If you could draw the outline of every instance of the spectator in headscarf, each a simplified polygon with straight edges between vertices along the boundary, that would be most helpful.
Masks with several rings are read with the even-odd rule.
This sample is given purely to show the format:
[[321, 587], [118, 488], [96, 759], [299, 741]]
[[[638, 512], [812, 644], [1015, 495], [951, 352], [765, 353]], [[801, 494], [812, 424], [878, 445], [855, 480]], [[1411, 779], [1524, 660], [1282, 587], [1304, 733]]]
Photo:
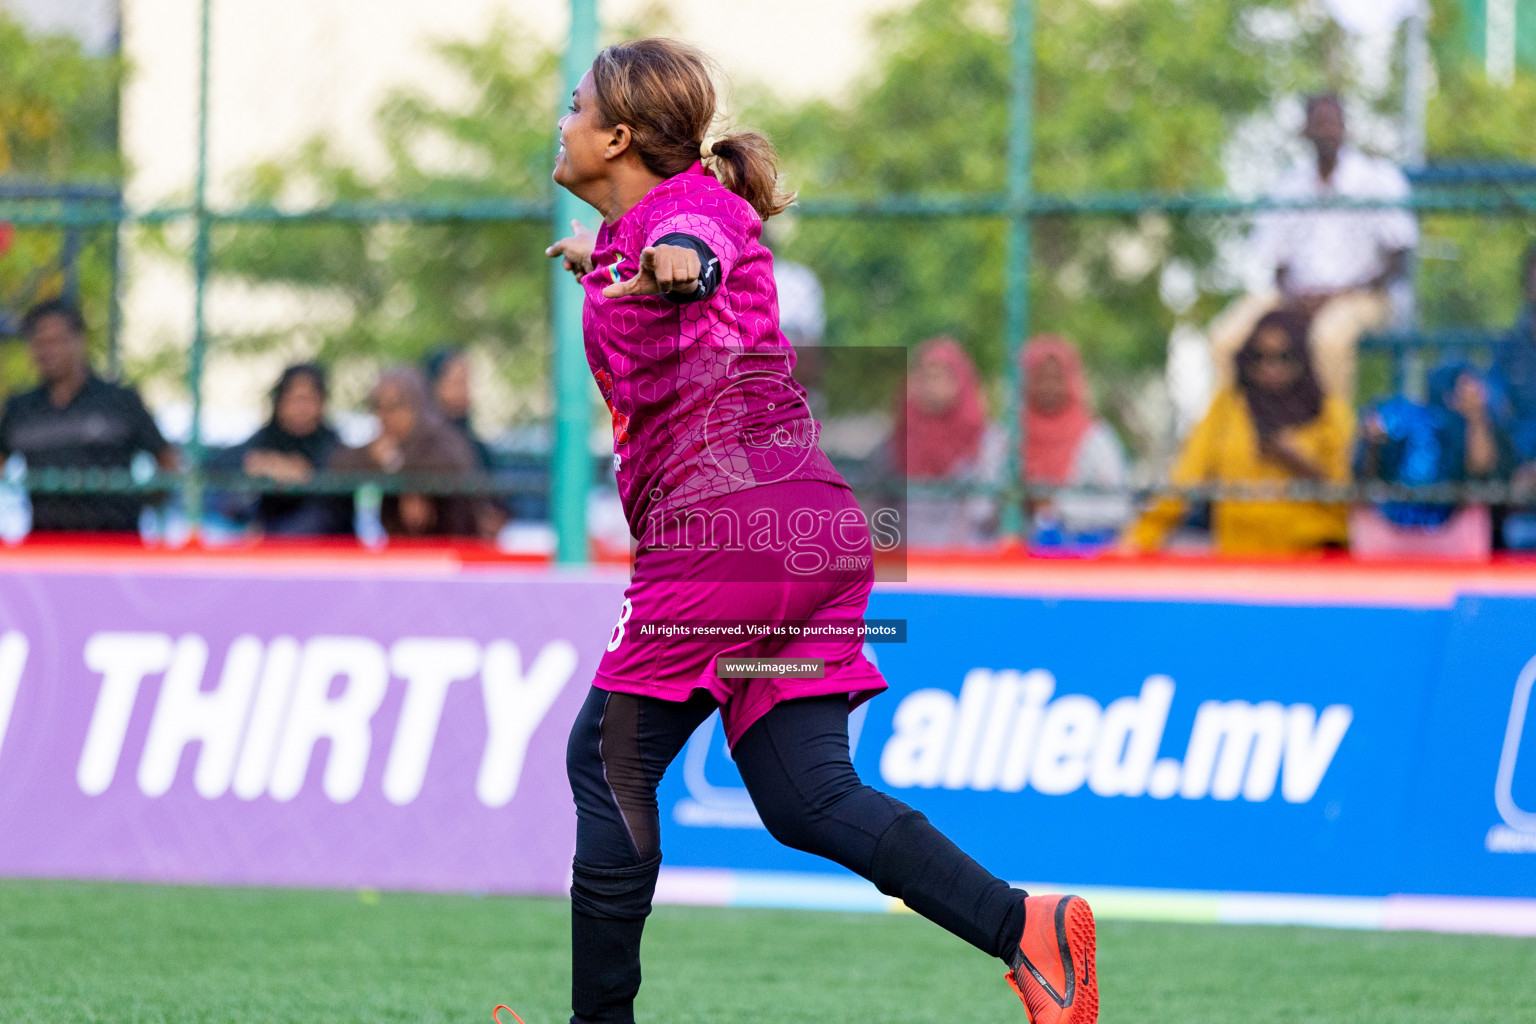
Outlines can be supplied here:
[[[1071, 342], [1057, 335], [1041, 335], [1030, 341], [1022, 353], [1025, 375], [1021, 462], [1029, 484], [1106, 488], [1123, 487], [1128, 479], [1122, 448], [1111, 427], [1095, 415], [1091, 406], [1081, 357]], [[1132, 516], [1128, 496], [1061, 493], [1053, 498], [1032, 501], [1033, 541], [1043, 545], [1104, 543]]]
[[[1354, 414], [1340, 398], [1322, 393], [1307, 350], [1307, 318], [1294, 311], [1275, 311], [1263, 316], [1236, 356], [1235, 385], [1219, 391], [1203, 421], [1194, 428], [1169, 476], [1174, 486], [1192, 486], [1205, 483], [1284, 484], [1293, 481], [1347, 483]], [[1225, 554], [1291, 554], [1344, 543], [1347, 536], [1347, 510], [1342, 504], [1310, 501], [1220, 499], [1211, 504], [1215, 549]], [[1157, 549], [1183, 518], [1184, 502], [1162, 498], [1130, 530], [1129, 545], [1144, 550]]]
[[897, 409], [894, 439], [897, 468], [912, 480], [944, 480], [960, 476], [976, 464], [988, 424], [986, 403], [972, 361], [954, 337], [938, 337], [922, 342], [915, 351], [909, 390]]
[[[340, 444], [340, 437], [325, 419], [328, 388], [325, 370], [316, 364], [304, 363], [286, 367], [271, 391], [272, 411], [269, 421], [240, 446], [240, 469], [247, 475], [293, 484], [309, 483], [317, 471], [326, 466]], [[344, 532], [350, 528], [341, 502], [321, 496], [265, 494], [256, 502], [255, 521], [264, 533], [275, 535], [311, 535]]]
[[[380, 436], [361, 449], [342, 448], [332, 460], [332, 468], [340, 472], [430, 475], [451, 479], [475, 476], [479, 468], [475, 455], [459, 431], [446, 422], [429, 399], [424, 376], [415, 368], [402, 367], [384, 371], [370, 395], [370, 406], [380, 424]], [[471, 497], [409, 493], [384, 495], [380, 510], [380, 521], [389, 536], [473, 536], [478, 532], [477, 501]]]
[[493, 465], [489, 447], [475, 434], [470, 419], [471, 402], [470, 367], [467, 351], [451, 346], [441, 346], [428, 355], [423, 364], [431, 399], [448, 424], [458, 430], [470, 446], [482, 471], [490, 471]]
[[[897, 402], [891, 458], [898, 473], [917, 485], [955, 484], [957, 491], [988, 476], [987, 453], [989, 430], [986, 401], [973, 362], [956, 339], [938, 336], [916, 346], [906, 394]], [[908, 542], [919, 547], [962, 547], [976, 542], [984, 534], [992, 514], [992, 504], [984, 496], [919, 492], [908, 496]]]

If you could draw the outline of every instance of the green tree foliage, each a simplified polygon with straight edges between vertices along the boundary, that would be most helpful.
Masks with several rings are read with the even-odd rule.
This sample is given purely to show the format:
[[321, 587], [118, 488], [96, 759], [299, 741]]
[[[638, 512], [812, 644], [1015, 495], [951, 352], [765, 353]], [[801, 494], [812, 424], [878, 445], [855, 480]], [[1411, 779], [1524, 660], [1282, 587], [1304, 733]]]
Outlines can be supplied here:
[[[1071, 194], [1105, 190], [1222, 190], [1223, 156], [1235, 127], [1289, 94], [1351, 85], [1340, 34], [1305, 0], [1037, 0], [1033, 185], [1042, 192]], [[223, 228], [217, 233], [216, 268], [223, 277], [288, 285], [335, 315], [314, 318], [299, 336], [300, 351], [332, 360], [411, 359], [441, 339], [473, 343], [497, 353], [514, 384], [541, 381], [548, 349], [546, 225], [402, 224], [324, 224]], [[873, 64], [845, 98], [792, 104], [748, 91], [740, 119], [768, 130], [784, 159], [788, 182], [808, 197], [1002, 193], [1007, 171], [1010, 0], [919, 0], [877, 22]], [[450, 106], [416, 93], [397, 93], [380, 109], [378, 125], [389, 159], [386, 173], [366, 178], [319, 140], [293, 159], [255, 169], [248, 194], [253, 200], [446, 199], [547, 196], [558, 94], [555, 55], [501, 24], [478, 42], [440, 45], [437, 52], [462, 77], [468, 99]], [[814, 268], [826, 285], [829, 344], [904, 347], [941, 332], [958, 336], [992, 378], [1002, 371], [1004, 228], [999, 219], [823, 219], [790, 214], [769, 230], [777, 252]], [[1213, 268], [1219, 242], [1243, 227], [1234, 221], [1147, 216], [1037, 220], [1030, 296], [1032, 330], [1063, 333], [1082, 345], [1094, 375], [1111, 389], [1160, 367], [1174, 317], [1157, 294], [1161, 272], [1174, 259], [1199, 272], [1204, 293], [1187, 317], [1199, 323], [1226, 304]], [[1536, 86], [1526, 70], [1511, 90], [1490, 88], [1459, 41], [1457, 0], [1437, 0], [1434, 41], [1439, 87], [1430, 111], [1432, 157], [1535, 160]], [[1523, 224], [1431, 217], [1424, 274], [1425, 310], [1432, 323], [1488, 322], [1508, 315], [1514, 300], [1510, 266], [1529, 229]], [[294, 342], [293, 331], [219, 340], [233, 351]]]
[[[1431, 25], [1431, 42], [1437, 75], [1428, 113], [1428, 148], [1431, 162], [1511, 163], [1536, 164], [1536, 70], [1521, 64], [1513, 85], [1503, 86], [1488, 82], [1480, 53], [1467, 46], [1467, 6], [1459, 0], [1437, 0]], [[1429, 326], [1501, 325], [1512, 320], [1520, 302], [1518, 265], [1522, 250], [1536, 240], [1536, 224], [1528, 217], [1483, 217], [1438, 215], [1425, 218], [1423, 256], [1419, 287], [1422, 316]]]
[[[413, 360], [439, 343], [476, 344], [496, 354], [506, 375], [517, 383], [539, 380], [547, 347], [548, 227], [539, 223], [401, 223], [264, 224], [220, 229], [215, 235], [215, 272], [223, 278], [286, 285], [309, 299], [320, 313], [299, 329], [301, 352], [332, 362]], [[407, 198], [418, 203], [486, 198], [540, 199], [548, 195], [554, 142], [556, 62], [553, 54], [522, 39], [504, 23], [477, 41], [439, 44], [435, 51], [459, 76], [469, 99], [451, 108], [415, 91], [391, 95], [378, 113], [378, 128], [388, 159], [387, 172], [375, 179], [362, 175], [319, 139], [308, 144], [291, 160], [263, 165], [251, 173], [247, 195], [252, 201], [281, 203], [294, 196], [335, 202]], [[259, 350], [294, 342], [294, 331], [217, 339], [223, 351]]]
[[118, 63], [115, 59], [88, 56], [70, 36], [28, 34], [20, 24], [0, 10], [0, 175], [17, 175], [49, 180], [116, 178], [119, 171], [116, 143]]
[[[88, 56], [71, 37], [31, 34], [0, 9], [0, 182], [54, 185], [69, 182], [111, 182], [121, 175], [116, 135], [119, 70], [117, 59]], [[0, 312], [14, 314], [33, 301], [59, 293], [63, 286], [61, 262], [64, 234], [55, 228], [17, 228], [6, 251], [0, 255]], [[87, 233], [79, 267], [84, 302], [98, 343], [103, 343], [111, 288], [110, 233], [100, 230]], [[26, 381], [30, 371], [18, 345], [0, 347], [0, 395]]]
[[[1264, 38], [1253, 28], [1253, 5], [1235, 0], [1149, 0], [1111, 5], [1078, 0], [1041, 0], [1037, 10], [1033, 185], [1038, 190], [1067, 194], [1098, 190], [1209, 189], [1223, 186], [1222, 151], [1234, 125], [1282, 94], [1317, 85], [1322, 76], [1319, 33], [1300, 30], [1279, 41]], [[765, 114], [795, 183], [808, 194], [1003, 191], [1009, 126], [1008, 9], [1007, 0], [923, 0], [877, 25], [877, 64], [847, 104], [819, 103]], [[827, 284], [831, 343], [908, 345], [940, 332], [961, 338], [987, 373], [1001, 373], [1004, 231], [996, 219], [894, 222], [802, 221], [782, 244], [782, 251], [815, 267]], [[1033, 330], [1063, 333], [1080, 343], [1101, 378], [1124, 379], [1159, 363], [1173, 319], [1158, 297], [1159, 273], [1170, 258], [1205, 267], [1215, 254], [1212, 225], [1148, 216], [1137, 219], [1049, 219], [1035, 222], [1031, 299]]]
[[[1147, 0], [1110, 6], [1085, 0], [1043, 0], [1039, 8], [1035, 186], [1044, 190], [1210, 188], [1222, 185], [1221, 152], [1233, 124], [1284, 92], [1315, 84], [1317, 38], [1302, 32], [1278, 45], [1250, 29], [1251, 5], [1237, 0]], [[998, 193], [1006, 177], [1008, 68], [1008, 0], [922, 0], [877, 24], [877, 63], [847, 101], [784, 106], [763, 97], [746, 105], [746, 118], [769, 129], [785, 159], [790, 182], [808, 195], [875, 195], [893, 192]], [[411, 357], [443, 337], [493, 346], [525, 380], [543, 368], [547, 283], [540, 226], [330, 226], [246, 228], [221, 232], [216, 264], [223, 273], [344, 297], [350, 313], [305, 343], [324, 357]], [[418, 199], [545, 195], [555, 115], [554, 58], [501, 26], [483, 41], [438, 48], [470, 87], [470, 101], [452, 109], [418, 95], [396, 95], [381, 110], [380, 125], [392, 166], [383, 180], [366, 181], [317, 141], [294, 161], [260, 168], [252, 178], [252, 198], [275, 201], [296, 188], [334, 200], [403, 195]], [[790, 217], [774, 242], [786, 256], [811, 264], [827, 285], [830, 344], [907, 346], [936, 333], [954, 333], [994, 375], [1001, 365], [1003, 227], [997, 219], [848, 221]], [[1158, 363], [1172, 318], [1157, 297], [1158, 272], [1169, 258], [1204, 265], [1213, 255], [1212, 231], [1202, 226], [1144, 218], [1120, 221], [1055, 219], [1037, 225], [1032, 323], [1076, 338], [1102, 375], [1116, 378]], [[472, 157], [450, 174], [420, 160], [424, 142]], [[224, 340], [234, 347], [273, 345], [274, 335]]]

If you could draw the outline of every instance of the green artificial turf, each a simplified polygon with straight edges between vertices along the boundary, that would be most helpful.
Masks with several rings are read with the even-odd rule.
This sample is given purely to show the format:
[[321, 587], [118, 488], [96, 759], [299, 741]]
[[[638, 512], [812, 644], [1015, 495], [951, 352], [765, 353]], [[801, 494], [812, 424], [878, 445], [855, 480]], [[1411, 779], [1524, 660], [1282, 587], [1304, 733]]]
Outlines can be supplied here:
[[[489, 1021], [493, 1004], [507, 1001], [531, 1024], [552, 1024], [568, 1019], [567, 905], [556, 900], [188, 888], [49, 882], [0, 882], [0, 1021], [4, 1024], [183, 1024], [297, 1024]], [[1103, 1021], [1202, 1024], [1280, 1022], [1427, 1024], [1536, 1024], [1536, 940], [1282, 928], [1109, 922], [1099, 925]], [[637, 1017], [656, 1024], [801, 1024], [805, 1022], [1004, 1022], [1025, 1020], [996, 964], [914, 916], [660, 907], [646, 930], [646, 981]]]

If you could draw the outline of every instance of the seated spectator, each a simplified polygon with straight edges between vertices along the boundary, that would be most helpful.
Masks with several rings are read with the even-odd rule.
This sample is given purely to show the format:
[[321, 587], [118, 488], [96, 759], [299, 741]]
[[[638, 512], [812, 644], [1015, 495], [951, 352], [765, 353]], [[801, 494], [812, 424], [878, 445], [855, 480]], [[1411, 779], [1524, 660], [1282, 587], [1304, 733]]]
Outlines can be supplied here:
[[[1351, 210], [1282, 210], [1259, 215], [1252, 243], [1261, 259], [1274, 267], [1276, 292], [1245, 297], [1211, 325], [1210, 340], [1218, 387], [1230, 384], [1231, 357], [1262, 314], [1278, 307], [1293, 309], [1311, 319], [1310, 343], [1316, 376], [1325, 393], [1354, 402], [1358, 338], [1364, 333], [1386, 327], [1394, 315], [1390, 290], [1405, 280], [1409, 254], [1419, 238], [1415, 219], [1405, 208]], [[1313, 158], [1295, 166], [1276, 182], [1269, 197], [1287, 201], [1339, 198], [1404, 200], [1411, 190], [1400, 168], [1383, 159], [1367, 156], [1347, 143], [1343, 104], [1335, 94], [1309, 97], [1303, 134], [1313, 150]]]
[[[1022, 353], [1026, 378], [1023, 417], [1024, 448], [1021, 460], [1028, 483], [1093, 488], [1123, 488], [1129, 480], [1122, 447], [1111, 426], [1095, 416], [1087, 394], [1087, 383], [1080, 356], [1072, 344], [1060, 336], [1042, 335], [1030, 341]], [[1120, 528], [1131, 518], [1132, 505], [1125, 495], [1060, 493], [1053, 498], [1031, 502], [1032, 544], [1049, 547], [1095, 545], [1111, 542]]]
[[[163, 469], [175, 469], [177, 458], [134, 389], [110, 383], [95, 375], [88, 362], [86, 322], [76, 306], [59, 298], [34, 306], [24, 316], [21, 330], [42, 383], [35, 389], [9, 399], [0, 418], [0, 461], [15, 453], [25, 457], [29, 474], [51, 469], [129, 469], [136, 454], [147, 451]], [[146, 499], [141, 495], [35, 494], [31, 498], [33, 531], [137, 532]]]
[[[425, 380], [418, 370], [401, 367], [384, 372], [370, 395], [370, 406], [380, 422], [380, 436], [363, 448], [340, 448], [330, 462], [336, 472], [437, 475], [453, 479], [474, 476], [480, 468], [472, 450], [459, 431], [446, 422], [429, 400]], [[389, 536], [474, 536], [477, 532], [477, 501], [471, 497], [406, 494], [385, 494], [380, 509], [380, 521]]]
[[[1486, 480], [1499, 476], [1513, 462], [1506, 436], [1490, 414], [1489, 388], [1480, 372], [1467, 362], [1450, 362], [1435, 369], [1429, 378], [1429, 401], [1424, 406], [1403, 397], [1389, 399], [1364, 418], [1356, 466], [1358, 478], [1414, 486]], [[1397, 501], [1356, 510], [1351, 520], [1351, 550], [1364, 557], [1407, 557], [1421, 555], [1485, 558], [1491, 548], [1491, 520], [1488, 507]]]
[[963, 494], [964, 485], [977, 483], [990, 475], [987, 463], [989, 428], [986, 401], [972, 361], [958, 341], [946, 336], [926, 340], [916, 347], [906, 395], [897, 404], [891, 454], [897, 472], [917, 485], [956, 484], [956, 495], [908, 493], [908, 543], [920, 547], [966, 547], [983, 540], [992, 517], [992, 502], [984, 496]]
[[[340, 444], [339, 434], [325, 421], [325, 408], [328, 395], [326, 372], [316, 364], [296, 364], [284, 369], [272, 391], [272, 418], [240, 447], [240, 466], [245, 475], [289, 483], [307, 483], [328, 463]], [[299, 536], [349, 532], [351, 526], [343, 507], [345, 503], [325, 496], [266, 494], [257, 501], [254, 520], [265, 534]]]
[[[1422, 405], [1404, 397], [1389, 399], [1364, 418], [1356, 468], [1358, 478], [1415, 486], [1485, 480], [1497, 477], [1513, 459], [1504, 431], [1496, 425], [1489, 411], [1489, 388], [1481, 373], [1469, 363], [1458, 361], [1439, 366], [1429, 375], [1429, 403]], [[1432, 527], [1444, 524], [1456, 510], [1454, 505], [1417, 502], [1385, 502], [1379, 511], [1391, 522], [1405, 527]]]
[[1524, 305], [1515, 324], [1501, 341], [1495, 352], [1495, 378], [1507, 396], [1512, 414], [1510, 428], [1516, 456], [1524, 472], [1520, 475], [1536, 477], [1536, 242], [1525, 251], [1521, 269], [1521, 286]]
[[[1170, 484], [1184, 487], [1210, 483], [1282, 485], [1294, 481], [1347, 483], [1354, 421], [1349, 407], [1339, 398], [1324, 394], [1312, 369], [1307, 346], [1307, 321], [1298, 313], [1277, 310], [1263, 317], [1236, 356], [1236, 385], [1217, 393], [1205, 418], [1194, 428], [1170, 473]], [[1317, 501], [1245, 500], [1226, 498], [1212, 502], [1213, 546], [1223, 554], [1291, 554], [1345, 543], [1347, 512], [1344, 505]], [[1184, 501], [1162, 498], [1129, 531], [1127, 547], [1139, 550], [1158, 549], [1183, 517]]]
[[[1516, 322], [1496, 348], [1493, 379], [1507, 396], [1510, 416], [1506, 427], [1514, 453], [1516, 467], [1513, 472], [1514, 484], [1525, 487], [1536, 485], [1536, 243], [1532, 243], [1525, 252], [1521, 265], [1520, 283], [1524, 304]], [[1536, 549], [1536, 509], [1516, 506], [1502, 510], [1501, 539], [1505, 547], [1523, 550]]]
[[[464, 437], [476, 457], [478, 472], [490, 474], [495, 470], [493, 455], [488, 445], [475, 434], [470, 417], [471, 404], [470, 365], [467, 353], [461, 349], [444, 346], [429, 356], [425, 363], [428, 384], [433, 402], [446, 421]], [[478, 501], [475, 506], [481, 534], [493, 537], [512, 517], [513, 503], [508, 497]]]
[[471, 402], [470, 369], [467, 352], [455, 347], [445, 346], [437, 349], [428, 356], [423, 365], [432, 401], [447, 423], [460, 432], [470, 446], [482, 471], [491, 471], [493, 464], [489, 448], [474, 432], [470, 419]]

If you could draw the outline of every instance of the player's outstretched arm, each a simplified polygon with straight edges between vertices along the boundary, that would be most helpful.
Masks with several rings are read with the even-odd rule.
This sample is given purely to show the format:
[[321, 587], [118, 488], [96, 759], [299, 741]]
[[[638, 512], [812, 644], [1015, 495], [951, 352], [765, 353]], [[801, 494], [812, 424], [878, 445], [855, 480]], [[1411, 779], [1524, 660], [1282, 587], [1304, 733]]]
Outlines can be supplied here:
[[656, 295], [665, 293], [677, 296], [691, 295], [699, 290], [702, 266], [699, 255], [693, 248], [664, 244], [642, 249], [639, 271], [628, 279], [616, 282], [604, 289], [603, 296], [611, 298], [633, 295]]
[[552, 258], [563, 257], [564, 268], [579, 278], [592, 271], [592, 256], [595, 246], [596, 235], [578, 221], [571, 221], [572, 235], [561, 239], [546, 249], [546, 255]]

